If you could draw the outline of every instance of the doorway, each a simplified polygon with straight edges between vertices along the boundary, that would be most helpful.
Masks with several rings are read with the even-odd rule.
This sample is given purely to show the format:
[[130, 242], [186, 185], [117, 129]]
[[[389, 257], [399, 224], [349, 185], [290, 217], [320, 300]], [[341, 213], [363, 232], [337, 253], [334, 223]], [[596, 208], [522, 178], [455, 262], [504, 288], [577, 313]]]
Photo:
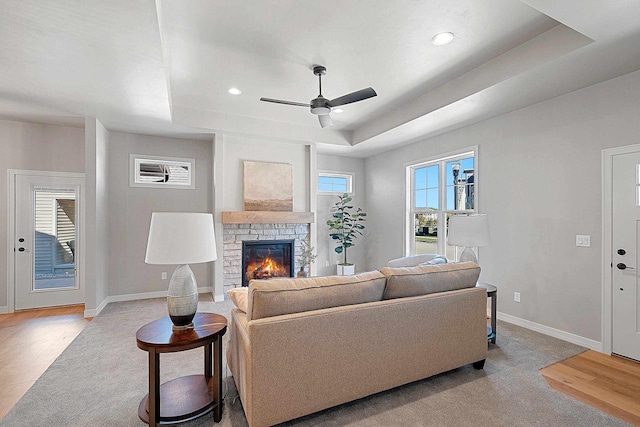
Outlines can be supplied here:
[[605, 353], [619, 355], [640, 361], [640, 282], [638, 274], [640, 255], [639, 245], [640, 241], [640, 146], [631, 146], [603, 151], [603, 261], [603, 349]]
[[13, 280], [8, 289], [13, 290], [13, 297], [9, 295], [10, 309], [21, 310], [84, 303], [84, 285], [80, 282], [78, 273], [82, 266], [81, 223], [84, 181], [84, 174], [77, 174], [31, 171], [10, 171], [10, 225], [9, 254], [12, 259], [10, 263], [10, 274]]

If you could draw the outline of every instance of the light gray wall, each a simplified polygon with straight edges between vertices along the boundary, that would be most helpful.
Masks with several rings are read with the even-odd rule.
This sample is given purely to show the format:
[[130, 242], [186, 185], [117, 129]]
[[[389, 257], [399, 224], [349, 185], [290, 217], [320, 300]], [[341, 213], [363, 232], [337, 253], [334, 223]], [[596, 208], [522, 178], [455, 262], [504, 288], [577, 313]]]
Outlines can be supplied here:
[[309, 186], [309, 173], [307, 165], [307, 153], [306, 148], [303, 144], [284, 143], [268, 141], [229, 135], [224, 135], [224, 166], [223, 178], [224, 182], [222, 211], [239, 211], [243, 209], [243, 160], [271, 162], [290, 163], [293, 169], [293, 211], [304, 212], [309, 210], [307, 195]]
[[3, 207], [0, 212], [0, 307], [8, 306], [7, 295], [7, 278], [8, 270], [7, 252], [8, 220], [7, 216], [8, 196], [7, 191], [8, 169], [18, 169], [69, 172], [84, 172], [84, 131], [80, 128], [47, 125], [0, 120], [0, 197]]
[[[326, 224], [327, 219], [331, 219], [332, 208], [338, 200], [338, 196], [318, 193], [317, 198], [317, 251], [318, 257], [316, 261], [318, 276], [336, 275], [336, 262], [343, 262], [343, 255], [336, 253], [334, 240], [329, 235], [329, 228]], [[355, 174], [353, 185], [353, 202], [355, 208], [360, 207], [368, 213], [366, 205], [366, 189], [364, 168], [365, 164], [363, 159], [330, 155], [317, 154], [317, 171], [347, 172]], [[369, 225], [368, 221], [364, 223], [365, 227], [364, 236], [357, 237], [354, 247], [348, 249], [348, 261], [356, 264], [356, 272], [368, 271], [365, 259], [366, 248], [368, 244]], [[330, 266], [325, 266], [328, 260]]]
[[93, 118], [85, 118], [85, 164], [86, 168], [85, 177], [85, 216], [81, 221], [85, 224], [84, 231], [81, 235], [79, 251], [84, 258], [84, 270], [80, 270], [80, 282], [85, 290], [85, 311], [90, 313], [98, 308], [104, 301], [108, 294], [107, 290], [109, 277], [107, 263], [108, 244], [107, 240], [108, 232], [107, 212], [109, 207], [107, 188], [109, 176], [107, 151], [109, 142], [109, 133], [99, 121]]
[[[175, 268], [173, 265], [149, 265], [144, 262], [149, 228], [152, 212], [212, 212], [212, 142], [206, 142], [114, 132], [110, 132], [108, 152], [109, 166], [109, 181], [108, 185], [109, 205], [108, 217], [109, 229], [108, 242], [109, 296], [123, 295], [167, 290], [169, 281], [161, 279], [161, 273], [166, 271], [169, 279]], [[134, 188], [129, 186], [129, 154], [142, 154], [195, 159], [195, 189], [176, 189]], [[200, 287], [211, 287], [211, 263], [190, 265]]]
[[[552, 100], [367, 159], [365, 164], [370, 234], [368, 239], [367, 265], [375, 267], [403, 254], [405, 183], [405, 163], [475, 145], [479, 146], [478, 170], [479, 212], [489, 214], [492, 244], [480, 249], [481, 279], [498, 286], [498, 311], [601, 342], [601, 252], [602, 238], [601, 151], [606, 148], [640, 143], [640, 72], [636, 72]], [[575, 234], [591, 235], [591, 248], [579, 248], [575, 246]], [[513, 291], [521, 292], [521, 304], [513, 301]]]

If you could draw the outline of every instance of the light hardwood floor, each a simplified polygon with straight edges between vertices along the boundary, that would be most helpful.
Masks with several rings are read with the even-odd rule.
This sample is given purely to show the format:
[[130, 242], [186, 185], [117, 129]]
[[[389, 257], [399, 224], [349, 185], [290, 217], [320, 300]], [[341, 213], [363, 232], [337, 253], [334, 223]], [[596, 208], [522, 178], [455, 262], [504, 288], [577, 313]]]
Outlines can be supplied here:
[[0, 315], [0, 418], [1, 420], [7, 413], [73, 340], [86, 326], [90, 320], [83, 317], [84, 305], [23, 311]]
[[607, 355], [590, 350], [542, 369], [540, 372], [551, 387], [629, 423], [640, 426], [640, 364], [620, 357]]

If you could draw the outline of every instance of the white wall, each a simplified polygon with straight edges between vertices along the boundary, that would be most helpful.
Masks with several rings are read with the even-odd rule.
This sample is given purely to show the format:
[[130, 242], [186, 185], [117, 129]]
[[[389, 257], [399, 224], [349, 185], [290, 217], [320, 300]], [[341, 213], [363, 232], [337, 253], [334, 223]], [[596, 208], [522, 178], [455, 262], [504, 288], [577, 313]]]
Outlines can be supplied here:
[[[316, 261], [318, 276], [336, 275], [336, 262], [343, 262], [343, 254], [336, 254], [334, 241], [329, 235], [329, 228], [326, 224], [327, 220], [331, 218], [332, 208], [338, 200], [338, 196], [317, 193], [317, 251], [318, 257]], [[317, 154], [317, 171], [325, 171], [354, 173], [353, 190], [353, 207], [361, 207], [367, 214], [366, 199], [366, 189], [364, 167], [365, 163], [363, 159], [330, 155]], [[366, 248], [368, 243], [369, 224], [367, 220], [364, 235], [357, 238], [355, 242], [355, 246], [348, 249], [348, 261], [356, 264], [356, 272], [368, 271], [365, 259]], [[325, 265], [329, 260], [329, 267]]]
[[[110, 132], [108, 150], [109, 177], [108, 190], [109, 203], [108, 216], [109, 229], [108, 242], [109, 296], [167, 291], [169, 280], [161, 280], [161, 273], [166, 271], [169, 279], [176, 266], [170, 265], [149, 265], [144, 262], [149, 228], [152, 212], [212, 212], [212, 142], [207, 142], [114, 132]], [[130, 154], [141, 154], [195, 159], [195, 189], [172, 189], [129, 187]], [[211, 262], [191, 265], [199, 287], [210, 287], [212, 266]]]
[[0, 211], [0, 275], [0, 307], [8, 306], [7, 295], [7, 280], [8, 268], [7, 250], [8, 220], [7, 216], [8, 196], [7, 191], [8, 169], [18, 169], [67, 172], [84, 172], [84, 132], [82, 128], [77, 128], [18, 122], [14, 121], [0, 120], [0, 199], [4, 207]]
[[85, 118], [85, 185], [86, 191], [84, 217], [81, 221], [85, 225], [84, 232], [81, 236], [79, 249], [84, 257], [84, 269], [80, 271], [80, 284], [85, 287], [85, 315], [90, 316], [97, 314], [96, 310], [103, 304], [108, 294], [108, 285], [109, 275], [107, 264], [108, 245], [107, 241], [108, 231], [108, 224], [107, 219], [109, 206], [107, 189], [109, 176], [107, 152], [109, 141], [109, 133], [99, 121], [93, 118]]
[[[365, 163], [370, 235], [367, 242], [367, 265], [374, 269], [390, 259], [403, 255], [404, 187], [404, 164], [477, 144], [479, 148], [478, 165], [479, 211], [489, 214], [492, 244], [480, 250], [481, 279], [498, 286], [498, 311], [596, 341], [601, 341], [601, 151], [606, 148], [640, 143], [640, 72], [636, 72], [570, 94], [396, 150], [368, 158]], [[591, 235], [591, 248], [579, 248], [575, 246], [575, 234]], [[513, 291], [521, 292], [521, 304], [513, 301]]]

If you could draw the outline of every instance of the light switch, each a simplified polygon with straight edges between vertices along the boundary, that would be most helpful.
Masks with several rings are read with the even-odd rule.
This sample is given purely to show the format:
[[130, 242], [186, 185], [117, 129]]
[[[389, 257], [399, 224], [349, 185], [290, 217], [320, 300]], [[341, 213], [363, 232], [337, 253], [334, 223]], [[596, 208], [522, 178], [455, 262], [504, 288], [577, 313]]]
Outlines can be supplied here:
[[590, 235], [576, 235], [576, 246], [579, 247], [590, 247]]

